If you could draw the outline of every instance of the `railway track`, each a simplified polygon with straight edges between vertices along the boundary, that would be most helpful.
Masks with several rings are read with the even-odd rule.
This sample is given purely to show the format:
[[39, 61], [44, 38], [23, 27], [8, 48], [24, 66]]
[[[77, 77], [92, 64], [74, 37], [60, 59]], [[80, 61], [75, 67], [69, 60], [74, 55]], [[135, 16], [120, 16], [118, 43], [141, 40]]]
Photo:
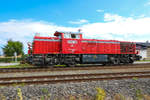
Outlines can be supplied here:
[[143, 72], [125, 72], [109, 73], [100, 73], [84, 74], [76, 74], [60, 75], [56, 75], [40, 76], [34, 76], [18, 77], [8, 77], [10, 78], [6, 77], [0, 78], [0, 85], [2, 86], [7, 86], [16, 84], [15, 85], [23, 84], [27, 85], [34, 84], [50, 84], [59, 83], [76, 82], [83, 82], [90, 81], [107, 80], [115, 80], [113, 79], [118, 80], [123, 79], [136, 78], [134, 77], [139, 78], [150, 78], [150, 71], [145, 71]]
[[65, 68], [67, 67], [61, 67], [47, 68], [36, 68], [38, 67], [34, 68], [35, 67], [29, 68], [4, 68], [0, 69], [0, 73], [12, 73], [27, 72], [42, 72], [46, 71], [44, 72], [49, 71], [64, 71], [79, 70], [96, 70], [111, 69], [125, 69], [140, 68], [150, 68], [150, 64], [132, 64], [134, 65], [130, 64], [132, 65], [126, 65], [108, 66], [94, 65], [86, 65], [88, 66], [84, 65], [79, 66], [68, 68], [69, 67]]

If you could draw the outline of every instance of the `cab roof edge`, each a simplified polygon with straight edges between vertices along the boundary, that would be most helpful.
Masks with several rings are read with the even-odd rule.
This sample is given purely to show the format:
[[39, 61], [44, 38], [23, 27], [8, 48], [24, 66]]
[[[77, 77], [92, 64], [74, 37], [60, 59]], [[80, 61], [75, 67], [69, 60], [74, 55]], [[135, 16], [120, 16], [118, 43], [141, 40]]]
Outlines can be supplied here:
[[59, 31], [55, 31], [59, 33], [72, 34], [83, 34], [80, 32], [69, 32]]

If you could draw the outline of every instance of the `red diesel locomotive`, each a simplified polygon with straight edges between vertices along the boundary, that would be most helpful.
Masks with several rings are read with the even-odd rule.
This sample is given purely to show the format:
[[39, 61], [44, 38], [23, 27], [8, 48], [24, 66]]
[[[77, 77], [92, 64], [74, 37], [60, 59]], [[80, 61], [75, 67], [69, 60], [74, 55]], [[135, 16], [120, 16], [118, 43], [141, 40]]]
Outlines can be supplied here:
[[79, 32], [80, 33], [66, 32], [57, 32], [57, 30], [54, 34], [55, 37], [45, 37], [35, 36], [31, 47], [30, 43], [28, 46], [29, 46], [28, 54], [30, 55], [28, 58], [28, 62], [29, 62], [36, 65], [51, 65], [64, 64], [68, 66], [73, 66], [76, 64], [91, 64], [95, 63], [102, 64], [114, 64], [116, 65], [122, 63], [122, 64], [126, 64], [133, 63], [136, 58], [136, 53], [137, 55], [136, 48], [136, 43], [132, 42], [123, 41], [111, 40], [106, 40], [90, 39], [86, 39], [82, 38], [82, 34]]

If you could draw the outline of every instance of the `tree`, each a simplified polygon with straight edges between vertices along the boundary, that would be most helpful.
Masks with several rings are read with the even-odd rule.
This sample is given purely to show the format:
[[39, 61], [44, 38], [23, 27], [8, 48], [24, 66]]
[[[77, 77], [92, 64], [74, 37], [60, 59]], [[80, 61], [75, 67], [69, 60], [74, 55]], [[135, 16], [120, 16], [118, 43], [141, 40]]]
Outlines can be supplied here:
[[16, 51], [17, 55], [22, 55], [23, 53], [23, 44], [21, 42], [17, 41], [8, 40], [7, 42], [7, 46], [6, 44], [2, 49], [3, 49], [3, 54], [4, 52], [5, 56], [13, 56]]

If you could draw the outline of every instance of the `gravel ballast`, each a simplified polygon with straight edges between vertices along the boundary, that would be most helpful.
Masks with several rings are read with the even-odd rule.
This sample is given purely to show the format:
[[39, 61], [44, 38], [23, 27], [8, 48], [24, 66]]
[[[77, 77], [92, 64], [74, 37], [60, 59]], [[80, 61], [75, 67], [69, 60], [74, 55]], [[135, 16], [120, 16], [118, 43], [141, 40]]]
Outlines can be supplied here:
[[[72, 97], [76, 98], [77, 100], [80, 98], [82, 98], [84, 100], [94, 100], [94, 97], [95, 99], [97, 93], [96, 88], [99, 87], [105, 90], [106, 94], [107, 94], [106, 99], [109, 100], [113, 100], [108, 98], [111, 98], [116, 94], [118, 93], [124, 95], [126, 98], [127, 96], [135, 99], [137, 91], [139, 91], [143, 94], [149, 95], [150, 93], [150, 79], [147, 78], [143, 79], [139, 79], [135, 78], [132, 79], [118, 80], [100, 81], [85, 82], [75, 83], [66, 83], [60, 84], [62, 83], [57, 84], [53, 84], [35, 85], [26, 85], [3, 87], [1, 85], [0, 90], [0, 96], [1, 96], [0, 100], [5, 97], [6, 99], [7, 100], [13, 100], [16, 98], [20, 98], [18, 96], [18, 88], [20, 88], [23, 96], [23, 100], [41, 100], [45, 95], [48, 99], [46, 100], [56, 100], [54, 99], [62, 100], [66, 100]], [[20, 99], [16, 99], [18, 100]]]

